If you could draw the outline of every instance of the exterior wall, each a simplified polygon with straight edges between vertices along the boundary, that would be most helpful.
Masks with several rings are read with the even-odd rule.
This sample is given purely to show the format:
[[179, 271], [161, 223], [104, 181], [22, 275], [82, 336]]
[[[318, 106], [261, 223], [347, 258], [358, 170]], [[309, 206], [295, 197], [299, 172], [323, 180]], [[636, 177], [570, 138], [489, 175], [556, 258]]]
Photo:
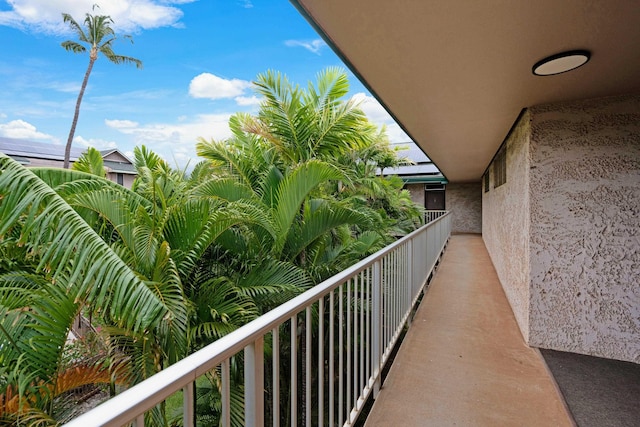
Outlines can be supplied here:
[[425, 184], [421, 183], [422, 184], [406, 184], [405, 187], [410, 193], [412, 201], [417, 204], [423, 207], [425, 206]]
[[529, 341], [530, 268], [529, 263], [529, 230], [530, 226], [529, 205], [529, 175], [530, 161], [529, 154], [530, 116], [525, 112], [506, 140], [506, 182], [494, 189], [493, 165], [490, 169], [490, 189], [487, 193], [482, 190], [482, 225], [483, 239], [525, 340]]
[[579, 353], [640, 363], [640, 95], [628, 95], [616, 97], [532, 107], [523, 115], [506, 141], [507, 163], [506, 183], [496, 189], [490, 172], [490, 191], [482, 193], [483, 238], [525, 339], [532, 346]]
[[530, 185], [531, 233], [529, 244], [531, 257], [530, 345], [630, 361], [640, 363], [640, 96], [625, 96], [531, 108], [531, 162]]
[[37, 158], [29, 158], [30, 163], [25, 166], [30, 167], [55, 167], [62, 168], [64, 163], [62, 160], [41, 159]]
[[455, 183], [446, 185], [446, 209], [452, 212], [452, 233], [482, 233], [482, 190], [481, 183], [473, 183], [457, 184]]
[[[123, 174], [123, 186], [126, 188], [130, 189], [137, 175], [125, 174]], [[108, 179], [113, 182], [117, 182], [117, 173], [107, 173], [107, 179]]]

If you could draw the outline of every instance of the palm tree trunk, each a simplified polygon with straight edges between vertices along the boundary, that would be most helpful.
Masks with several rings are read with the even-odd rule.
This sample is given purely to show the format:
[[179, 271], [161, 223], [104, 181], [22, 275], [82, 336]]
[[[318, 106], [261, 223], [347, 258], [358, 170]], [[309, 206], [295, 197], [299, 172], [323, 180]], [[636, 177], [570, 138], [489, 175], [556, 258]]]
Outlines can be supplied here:
[[64, 163], [63, 166], [67, 170], [69, 167], [70, 157], [70, 153], [72, 142], [74, 137], [75, 131], [79, 116], [81, 102], [88, 82], [89, 77], [96, 59], [90, 54], [90, 59], [77, 100], [75, 110], [74, 116], [65, 149]]

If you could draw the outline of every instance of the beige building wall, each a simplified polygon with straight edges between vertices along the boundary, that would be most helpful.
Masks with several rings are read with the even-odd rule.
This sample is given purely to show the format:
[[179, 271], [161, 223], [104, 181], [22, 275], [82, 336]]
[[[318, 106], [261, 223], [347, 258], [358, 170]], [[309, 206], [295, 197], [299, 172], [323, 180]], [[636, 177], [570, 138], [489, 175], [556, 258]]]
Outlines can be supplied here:
[[[127, 174], [123, 174], [123, 186], [126, 188], [131, 189], [133, 183], [137, 175]], [[107, 173], [107, 179], [108, 179], [113, 182], [117, 182], [117, 173], [116, 173], [111, 172]]]
[[624, 96], [531, 108], [531, 146], [530, 201], [531, 229], [530, 244], [531, 264], [530, 345], [630, 361], [640, 363], [640, 96]]
[[446, 190], [445, 199], [446, 209], [452, 212], [452, 233], [482, 233], [482, 190], [481, 183], [467, 183], [461, 184], [454, 183], [446, 185]]
[[423, 207], [425, 206], [425, 186], [424, 182], [419, 184], [406, 184], [405, 187], [410, 193], [412, 201], [417, 204]]
[[529, 230], [530, 226], [529, 205], [529, 178], [530, 160], [529, 156], [530, 136], [530, 121], [529, 114], [525, 112], [506, 140], [506, 183], [494, 188], [493, 166], [489, 168], [490, 184], [489, 192], [482, 192], [482, 227], [483, 239], [525, 340], [529, 342], [530, 279], [529, 252]]
[[640, 96], [623, 96], [601, 99], [532, 107], [521, 118], [507, 140], [507, 183], [495, 189], [491, 173], [490, 192], [483, 192], [483, 237], [525, 339], [532, 346], [586, 354], [640, 363]]

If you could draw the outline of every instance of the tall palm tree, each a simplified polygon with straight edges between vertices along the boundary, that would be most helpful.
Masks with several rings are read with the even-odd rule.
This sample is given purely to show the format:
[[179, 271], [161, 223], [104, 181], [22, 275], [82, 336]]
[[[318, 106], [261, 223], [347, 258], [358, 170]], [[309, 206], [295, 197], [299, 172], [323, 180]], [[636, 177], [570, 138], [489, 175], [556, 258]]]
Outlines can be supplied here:
[[349, 91], [348, 77], [345, 71], [338, 67], [330, 67], [318, 73], [316, 84], [309, 83], [306, 90], [290, 82], [287, 77], [279, 73], [270, 71], [259, 75], [254, 83], [256, 92], [264, 98], [257, 116], [254, 120], [244, 120], [243, 129], [268, 140], [286, 161], [294, 164], [314, 158], [324, 160], [333, 158], [343, 152], [353, 149], [377, 136], [377, 127], [371, 123], [355, 101], [343, 99]]
[[[87, 12], [84, 22], [85, 30], [70, 14], [62, 13], [63, 21], [68, 24], [78, 37], [78, 41], [67, 40], [61, 44], [64, 49], [76, 53], [83, 53], [87, 51], [85, 45], [89, 45], [89, 62], [77, 100], [75, 110], [74, 116], [65, 149], [64, 168], [69, 168], [70, 151], [79, 115], [80, 107], [90, 74], [99, 54], [101, 54], [111, 62], [118, 64], [133, 64], [138, 68], [142, 68], [142, 62], [136, 58], [115, 54], [112, 49], [114, 43], [117, 37], [112, 27], [113, 21], [110, 16], [100, 15], [92, 15]], [[132, 41], [129, 35], [122, 36]]]

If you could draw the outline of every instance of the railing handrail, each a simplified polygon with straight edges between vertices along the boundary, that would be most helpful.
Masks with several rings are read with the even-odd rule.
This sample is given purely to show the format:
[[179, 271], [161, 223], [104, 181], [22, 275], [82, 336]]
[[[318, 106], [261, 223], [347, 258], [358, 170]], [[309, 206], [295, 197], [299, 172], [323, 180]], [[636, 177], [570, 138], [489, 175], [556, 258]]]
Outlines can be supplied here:
[[71, 427], [97, 426], [116, 423], [124, 424], [135, 418], [138, 414], [148, 411], [166, 398], [194, 381], [202, 375], [211, 370], [290, 318], [311, 305], [337, 288], [350, 278], [371, 266], [388, 254], [447, 216], [448, 212], [441, 216], [346, 269], [248, 323], [201, 349], [184, 358], [142, 382], [135, 385], [105, 402], [88, 412], [74, 419], [64, 426]]

